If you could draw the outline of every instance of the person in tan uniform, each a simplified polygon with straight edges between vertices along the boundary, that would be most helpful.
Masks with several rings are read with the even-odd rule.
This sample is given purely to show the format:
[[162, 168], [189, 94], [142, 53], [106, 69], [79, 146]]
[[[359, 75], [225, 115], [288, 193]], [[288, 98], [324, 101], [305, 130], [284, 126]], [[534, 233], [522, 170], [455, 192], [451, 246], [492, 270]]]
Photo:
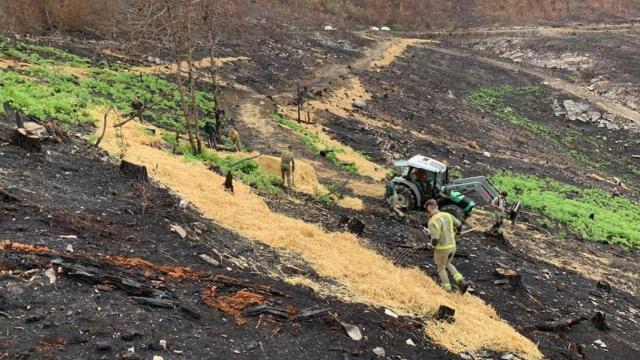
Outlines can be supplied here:
[[295, 169], [295, 163], [294, 156], [291, 150], [292, 148], [290, 144], [286, 149], [282, 151], [281, 158], [281, 176], [284, 185], [286, 180], [287, 187], [293, 188], [293, 182], [292, 180]]
[[434, 248], [434, 260], [441, 282], [441, 287], [447, 291], [451, 291], [452, 289], [449, 279], [448, 272], [452, 275], [455, 282], [457, 283], [460, 293], [464, 294], [468, 290], [468, 285], [464, 279], [463, 275], [458, 271], [452, 263], [456, 250], [455, 229], [461, 226], [460, 221], [450, 214], [445, 212], [440, 212], [437, 203], [433, 198], [426, 202], [426, 207], [429, 218], [428, 223], [428, 229], [431, 239], [431, 243]]
[[241, 151], [241, 147], [240, 136], [236, 129], [232, 127], [229, 131], [229, 139], [230, 139], [234, 149], [236, 152]]
[[492, 200], [491, 205], [492, 209], [494, 210], [494, 214], [495, 222], [491, 229], [492, 232], [497, 233], [500, 229], [508, 213], [507, 202], [508, 192], [502, 192], [497, 197]]

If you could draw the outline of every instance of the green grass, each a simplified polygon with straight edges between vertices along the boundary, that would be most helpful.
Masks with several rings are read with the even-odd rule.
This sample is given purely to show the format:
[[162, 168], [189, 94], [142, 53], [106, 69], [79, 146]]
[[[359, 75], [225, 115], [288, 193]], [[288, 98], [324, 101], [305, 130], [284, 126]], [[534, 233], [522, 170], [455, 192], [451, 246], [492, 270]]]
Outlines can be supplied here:
[[[492, 181], [499, 189], [509, 192], [511, 201], [518, 200], [533, 210], [539, 212], [554, 221], [566, 226], [583, 239], [640, 248], [640, 204], [631, 201], [623, 197], [612, 197], [609, 193], [596, 189], [583, 189], [554, 180], [505, 172], [501, 172], [492, 177]], [[594, 214], [594, 220], [589, 218], [590, 214]]]
[[[124, 117], [130, 110], [130, 104], [136, 94], [149, 103], [150, 107], [146, 113], [154, 118], [154, 123], [160, 126], [170, 128], [183, 128], [178, 89], [176, 85], [157, 76], [137, 74], [126, 71], [120, 66], [109, 66], [103, 62], [99, 64], [93, 64], [91, 59], [81, 57], [53, 48], [21, 43], [13, 44], [0, 39], [0, 53], [2, 57], [15, 59], [31, 63], [28, 68], [0, 70], [0, 103], [8, 101], [27, 114], [42, 119], [56, 119], [64, 123], [76, 123], [94, 120], [89, 118], [88, 109], [103, 105], [116, 107]], [[198, 107], [203, 114], [211, 113], [214, 106], [213, 95], [198, 90], [196, 97]], [[88, 77], [78, 77], [58, 71], [52, 66], [68, 66], [88, 69]]]
[[[240, 164], [233, 168], [232, 172], [235, 178], [252, 187], [271, 194], [282, 194], [282, 179], [264, 170], [256, 161], [249, 160]], [[187, 160], [204, 162], [209, 165], [214, 165], [219, 166], [222, 172], [226, 174], [231, 168], [231, 166], [242, 159], [234, 156], [229, 156], [221, 157], [215, 152], [204, 149], [201, 154], [194, 154], [190, 146], [186, 143], [179, 145], [177, 152], [182, 154]]]
[[344, 152], [345, 150], [341, 148], [324, 146], [318, 134], [311, 131], [300, 125], [295, 121], [287, 119], [275, 113], [271, 115], [275, 121], [287, 127], [296, 133], [300, 141], [312, 151], [316, 153], [323, 151], [326, 153], [326, 159], [335, 166], [355, 175], [359, 175], [359, 170], [356, 164], [352, 162], [347, 163], [339, 161], [336, 156], [336, 153]]
[[476, 91], [466, 97], [466, 101], [474, 107], [490, 112], [497, 117], [510, 123], [524, 127], [536, 133], [543, 135], [551, 135], [552, 129], [533, 121], [527, 117], [519, 114], [511, 107], [506, 104], [506, 98], [513, 96], [518, 96], [530, 99], [536, 97], [541, 97], [545, 94], [542, 89], [536, 86], [514, 87], [510, 85], [501, 85], [503, 86], [484, 88]]

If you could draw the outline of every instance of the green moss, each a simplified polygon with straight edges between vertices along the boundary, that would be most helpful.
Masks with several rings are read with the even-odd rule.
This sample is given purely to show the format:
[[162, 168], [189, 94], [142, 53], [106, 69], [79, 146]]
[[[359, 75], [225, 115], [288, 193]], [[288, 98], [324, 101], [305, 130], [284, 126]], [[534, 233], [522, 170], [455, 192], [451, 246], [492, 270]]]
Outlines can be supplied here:
[[[520, 200], [528, 207], [543, 214], [548, 218], [566, 226], [583, 239], [622, 245], [628, 247], [640, 248], [640, 204], [631, 201], [623, 197], [612, 197], [609, 193], [596, 189], [583, 189], [554, 180], [505, 172], [501, 172], [491, 178], [497, 187], [510, 193], [513, 198]], [[589, 217], [593, 213], [593, 220]]]

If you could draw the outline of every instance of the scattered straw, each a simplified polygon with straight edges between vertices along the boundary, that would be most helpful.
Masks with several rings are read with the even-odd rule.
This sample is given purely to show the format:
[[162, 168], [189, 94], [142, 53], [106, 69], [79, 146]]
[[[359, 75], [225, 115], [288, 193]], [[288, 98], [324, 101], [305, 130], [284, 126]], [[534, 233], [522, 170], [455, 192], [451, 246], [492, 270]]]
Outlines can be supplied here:
[[364, 204], [362, 200], [357, 198], [349, 197], [344, 197], [344, 198], [338, 201], [338, 205], [344, 208], [346, 208], [356, 210], [363, 210], [364, 208]]
[[[415, 316], [426, 320], [426, 334], [446, 348], [457, 353], [465, 351], [472, 352], [484, 349], [516, 353], [526, 358], [537, 359], [543, 357], [536, 346], [500, 319], [492, 308], [473, 296], [450, 295], [444, 291], [422, 271], [397, 267], [387, 259], [376, 252], [362, 246], [354, 235], [347, 233], [328, 233], [319, 226], [271, 212], [266, 203], [243, 184], [236, 182], [234, 194], [224, 191], [221, 185], [224, 179], [197, 162], [189, 162], [163, 151], [144, 145], [148, 138], [140, 131], [141, 125], [132, 121], [123, 130], [130, 147], [125, 158], [134, 163], [147, 166], [152, 177], [170, 187], [197, 207], [207, 217], [245, 237], [266, 243], [274, 247], [296, 252], [312, 265], [319, 275], [334, 279], [342, 284], [353, 294], [352, 299], [363, 303], [387, 307], [399, 314]], [[435, 322], [431, 320], [439, 305], [447, 305], [456, 309], [456, 321], [452, 324]], [[110, 152], [117, 152], [118, 148], [111, 125], [102, 145]]]
[[[130, 71], [135, 72], [139, 72], [147, 74], [162, 74], [175, 73], [177, 68], [177, 64], [173, 63], [172, 64], [168, 64], [149, 66], [140, 66], [131, 68]], [[241, 57], [229, 57], [215, 58], [214, 61], [216, 67], [220, 67], [227, 63], [231, 62], [240, 61], [245, 61], [250, 59], [247, 57], [239, 56]], [[209, 57], [199, 60], [193, 62], [193, 67], [201, 69], [209, 69], [211, 62]], [[189, 67], [186, 61], [181, 63], [181, 68], [184, 72]]]
[[[315, 170], [313, 166], [301, 160], [297, 159], [295, 161], [294, 184], [296, 190], [313, 195], [317, 191], [326, 192], [324, 186], [319, 183]], [[265, 170], [270, 173], [279, 177], [281, 176], [280, 163], [280, 157], [266, 156], [264, 155], [256, 159], [256, 162]]]

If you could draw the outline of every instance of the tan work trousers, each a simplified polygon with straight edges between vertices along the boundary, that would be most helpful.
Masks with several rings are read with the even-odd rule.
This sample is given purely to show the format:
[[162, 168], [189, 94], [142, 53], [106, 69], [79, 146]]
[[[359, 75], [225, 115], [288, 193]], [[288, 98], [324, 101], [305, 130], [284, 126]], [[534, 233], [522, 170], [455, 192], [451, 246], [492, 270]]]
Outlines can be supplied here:
[[439, 276], [441, 280], [441, 286], [446, 290], [451, 290], [451, 286], [447, 272], [451, 273], [454, 279], [457, 283], [461, 281], [463, 277], [452, 264], [452, 263], [456, 250], [457, 249], [453, 248], [444, 250], [436, 249], [434, 251], [434, 262], [436, 266]]
[[284, 186], [285, 180], [288, 187], [292, 188], [292, 174], [291, 167], [286, 165], [282, 165], [281, 168], [281, 172], [283, 183]]

